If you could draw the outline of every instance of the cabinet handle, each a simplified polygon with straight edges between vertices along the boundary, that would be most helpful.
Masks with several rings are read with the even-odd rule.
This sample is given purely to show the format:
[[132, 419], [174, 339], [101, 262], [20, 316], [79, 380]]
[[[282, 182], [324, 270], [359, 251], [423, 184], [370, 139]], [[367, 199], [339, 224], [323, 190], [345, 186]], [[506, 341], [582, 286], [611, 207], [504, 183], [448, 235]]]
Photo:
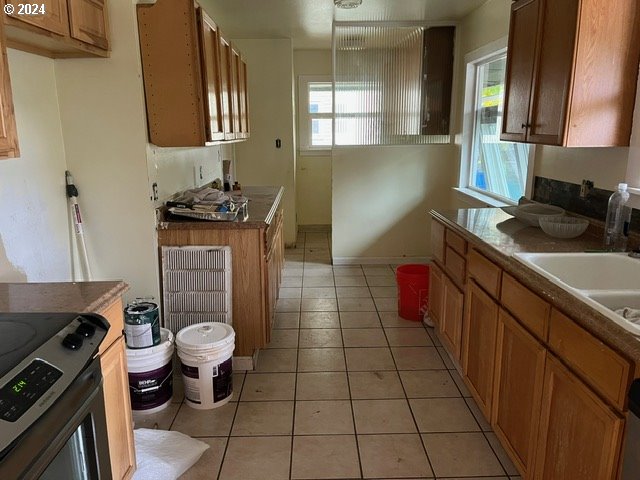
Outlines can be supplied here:
[[529, 125], [529, 124], [522, 123], [521, 126], [522, 129], [524, 129], [530, 126]]

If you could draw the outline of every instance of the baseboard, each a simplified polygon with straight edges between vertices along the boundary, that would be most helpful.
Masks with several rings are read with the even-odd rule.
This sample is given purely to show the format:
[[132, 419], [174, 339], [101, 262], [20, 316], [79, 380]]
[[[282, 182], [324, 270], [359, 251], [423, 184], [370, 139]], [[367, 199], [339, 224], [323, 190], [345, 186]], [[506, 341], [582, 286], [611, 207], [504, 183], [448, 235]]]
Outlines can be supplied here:
[[[233, 356], [232, 367], [234, 371], [250, 371], [254, 370], [254, 357], [250, 356]], [[253, 356], [257, 357], [257, 354]]]
[[316, 225], [298, 225], [298, 233], [331, 233], [332, 229], [331, 225], [318, 224]]
[[333, 265], [365, 265], [388, 264], [397, 264], [420, 263], [431, 263], [431, 257], [333, 257]]

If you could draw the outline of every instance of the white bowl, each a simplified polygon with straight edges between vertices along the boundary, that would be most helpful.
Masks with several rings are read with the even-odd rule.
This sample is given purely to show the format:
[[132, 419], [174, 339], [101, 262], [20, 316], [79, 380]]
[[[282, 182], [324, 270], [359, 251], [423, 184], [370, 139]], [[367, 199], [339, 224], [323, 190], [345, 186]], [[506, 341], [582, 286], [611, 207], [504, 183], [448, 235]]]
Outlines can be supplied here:
[[564, 209], [551, 205], [531, 203], [517, 206], [502, 207], [502, 210], [520, 220], [528, 225], [536, 227], [540, 227], [539, 220], [542, 217], [560, 217], [564, 215], [565, 211]]
[[539, 225], [546, 234], [556, 238], [568, 239], [577, 237], [583, 234], [589, 226], [589, 221], [585, 219], [565, 216], [563, 217], [549, 216], [539, 218]]

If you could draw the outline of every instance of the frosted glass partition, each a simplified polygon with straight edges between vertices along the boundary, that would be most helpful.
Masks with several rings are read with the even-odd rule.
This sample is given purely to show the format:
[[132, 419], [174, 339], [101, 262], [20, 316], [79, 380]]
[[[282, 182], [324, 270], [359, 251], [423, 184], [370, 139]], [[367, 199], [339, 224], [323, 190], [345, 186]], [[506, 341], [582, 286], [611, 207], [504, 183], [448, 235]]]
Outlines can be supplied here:
[[[430, 30], [422, 26], [398, 26], [378, 23], [348, 24], [335, 22], [333, 39], [335, 104], [334, 144], [339, 146], [354, 145], [380, 145], [450, 143], [449, 127], [451, 75], [442, 75], [441, 71], [453, 70], [453, 27], [444, 27], [450, 39], [448, 49], [437, 41], [427, 44], [426, 40], [434, 37], [424, 33]], [[437, 118], [439, 125], [435, 129], [429, 124], [429, 120]], [[443, 92], [448, 92], [448, 98], [434, 98]], [[445, 57], [445, 67], [441, 68], [442, 61], [439, 57]]]

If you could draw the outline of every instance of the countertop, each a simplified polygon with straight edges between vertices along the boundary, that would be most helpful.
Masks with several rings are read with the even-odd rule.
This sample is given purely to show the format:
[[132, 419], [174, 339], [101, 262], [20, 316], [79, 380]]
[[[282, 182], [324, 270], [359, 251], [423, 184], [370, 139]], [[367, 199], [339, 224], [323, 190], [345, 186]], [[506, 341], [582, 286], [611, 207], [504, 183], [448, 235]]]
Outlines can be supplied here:
[[542, 276], [513, 257], [514, 253], [567, 252], [579, 252], [602, 249], [602, 237], [590, 230], [576, 239], [557, 239], [547, 236], [541, 229], [528, 226], [497, 208], [476, 208], [470, 209], [431, 211], [431, 215], [441, 221], [471, 242], [482, 253], [539, 295], [565, 313], [585, 329], [636, 363], [640, 368], [640, 340], [636, 337], [588, 305]]
[[49, 283], [0, 283], [0, 312], [46, 312], [50, 313], [57, 312], [100, 313], [115, 300], [128, 290], [128, 286], [123, 281], [100, 281], [98, 282], [71, 282]]
[[158, 209], [158, 229], [210, 229], [214, 228], [218, 229], [225, 228], [260, 228], [271, 224], [274, 218], [284, 192], [284, 188], [280, 186], [247, 186], [242, 189], [241, 194], [248, 198], [248, 209], [249, 215], [247, 220], [242, 220], [239, 218], [232, 222], [198, 220], [172, 215], [167, 210], [165, 206]]

